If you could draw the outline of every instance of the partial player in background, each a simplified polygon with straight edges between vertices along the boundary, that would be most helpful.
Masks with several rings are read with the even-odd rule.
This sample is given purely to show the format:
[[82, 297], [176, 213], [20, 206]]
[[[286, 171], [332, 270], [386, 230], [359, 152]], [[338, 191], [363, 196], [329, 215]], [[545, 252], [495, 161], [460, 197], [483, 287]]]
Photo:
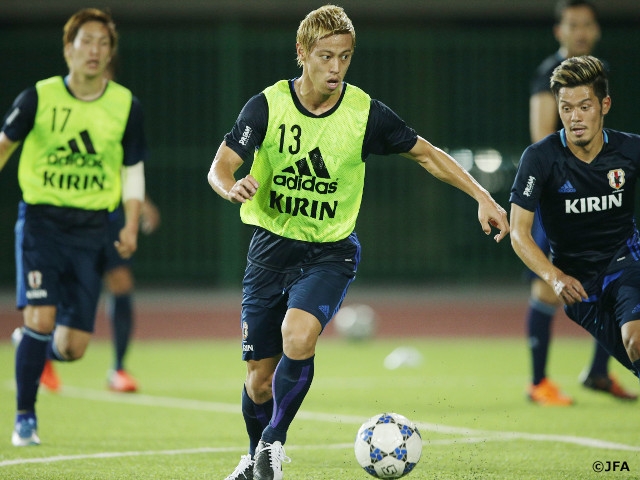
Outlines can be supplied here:
[[[207, 179], [214, 191], [224, 199], [239, 205], [242, 222], [255, 227], [249, 248], [244, 278], [241, 316], [242, 354], [247, 370], [240, 404], [249, 438], [249, 450], [226, 480], [282, 480], [282, 463], [289, 460], [283, 449], [290, 427], [313, 381], [317, 339], [337, 312], [355, 275], [360, 261], [361, 249], [355, 228], [364, 186], [366, 160], [370, 154], [398, 154], [414, 162], [428, 173], [470, 195], [478, 204], [478, 219], [484, 232], [489, 235], [493, 227], [500, 229], [494, 240], [499, 241], [510, 232], [505, 212], [476, 180], [451, 157], [418, 135], [388, 107], [344, 80], [356, 47], [354, 25], [341, 7], [326, 5], [309, 13], [300, 23], [296, 38], [296, 53], [301, 76], [271, 85], [247, 101], [230, 133], [226, 135], [213, 160]], [[244, 161], [251, 163], [250, 174], [236, 180], [235, 176]]]
[[[554, 70], [550, 80], [550, 86], [556, 99], [563, 128], [528, 147], [523, 153], [511, 191], [512, 246], [525, 265], [545, 281], [564, 304], [567, 316], [590, 333], [623, 365], [636, 376], [640, 375], [640, 238], [635, 219], [636, 189], [640, 171], [640, 135], [604, 128], [604, 119], [612, 107], [606, 70], [602, 62], [592, 55], [567, 58]], [[531, 234], [535, 210], [545, 230], [551, 247], [551, 258], [537, 246]]]
[[16, 350], [15, 370], [17, 410], [11, 443], [16, 446], [40, 445], [35, 405], [41, 376], [47, 357], [66, 362], [83, 358], [93, 331], [104, 271], [104, 251], [108, 238], [108, 213], [123, 203], [126, 221], [114, 245], [123, 258], [130, 258], [137, 248], [141, 204], [144, 199], [144, 157], [146, 153], [142, 107], [130, 90], [106, 78], [104, 74], [117, 47], [118, 35], [110, 13], [91, 8], [77, 11], [63, 27], [63, 52], [69, 75], [48, 78], [25, 90], [17, 97], [5, 118], [0, 137], [0, 169], [22, 142], [18, 171], [18, 178], [22, 194], [16, 229], [17, 307], [23, 311], [24, 323]]
[[[107, 385], [109, 389], [118, 392], [136, 392], [139, 387], [136, 380], [125, 367], [124, 361], [133, 334], [134, 322], [134, 309], [133, 305], [134, 279], [132, 268], [133, 257], [125, 259], [119, 255], [114, 245], [124, 224], [125, 216], [123, 208], [121, 204], [117, 209], [109, 214], [109, 241], [105, 248], [106, 261], [104, 283], [106, 290], [106, 311], [110, 322], [114, 351], [113, 364], [107, 375]], [[159, 227], [161, 219], [159, 209], [146, 194], [140, 210], [140, 230], [147, 235], [151, 234]], [[49, 390], [55, 392], [59, 391], [62, 383], [53, 365], [52, 359], [47, 359], [41, 378], [41, 384]], [[115, 80], [119, 64], [119, 55], [114, 55], [105, 73], [105, 78]]]
[[[595, 7], [589, 0], [562, 0], [556, 4], [554, 34], [559, 44], [558, 51], [546, 58], [537, 69], [531, 83], [530, 110], [530, 128], [531, 140], [534, 144], [561, 127], [556, 100], [549, 86], [549, 79], [553, 71], [564, 59], [575, 56], [590, 54], [600, 38], [600, 30]], [[547, 377], [547, 366], [548, 352], [551, 339], [551, 325], [557, 308], [561, 303], [549, 285], [529, 270], [531, 281], [531, 292], [526, 319], [527, 333], [532, 362], [532, 380], [528, 390], [528, 397], [534, 402], [542, 405], [565, 406], [573, 404], [573, 399], [561, 391], [559, 387]], [[594, 340], [594, 352], [591, 365], [582, 372], [580, 379], [584, 386], [591, 389], [606, 392], [618, 398], [635, 400], [637, 396], [625, 390], [608, 372], [609, 355], [598, 342]], [[533, 223], [532, 235], [538, 246], [548, 255], [550, 251], [545, 232], [540, 223], [536, 214]]]
[[[108, 374], [108, 388], [114, 391], [123, 392], [136, 392], [138, 388], [138, 383], [125, 368], [124, 361], [133, 332], [134, 318], [133, 298], [134, 290], [134, 278], [132, 268], [133, 258], [124, 259], [118, 255], [111, 240], [107, 246], [106, 272], [104, 281], [107, 292], [106, 304], [112, 330], [112, 337], [114, 349], [114, 363]], [[141, 221], [140, 228], [143, 234], [149, 234], [156, 230], [160, 223], [160, 214], [156, 206], [146, 195], [141, 208], [140, 217]], [[114, 239], [124, 222], [124, 213], [122, 207], [110, 214], [109, 222], [110, 238]]]

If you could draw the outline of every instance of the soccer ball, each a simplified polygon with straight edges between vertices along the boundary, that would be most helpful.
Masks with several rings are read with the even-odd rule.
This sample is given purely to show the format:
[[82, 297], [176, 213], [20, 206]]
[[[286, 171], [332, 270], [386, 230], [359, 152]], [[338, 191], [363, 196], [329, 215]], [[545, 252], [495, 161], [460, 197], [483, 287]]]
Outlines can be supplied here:
[[338, 310], [335, 316], [334, 321], [335, 328], [338, 334], [347, 339], [353, 341], [359, 341], [371, 338], [375, 333], [377, 321], [376, 313], [370, 306], [363, 304], [355, 304], [357, 305], [344, 306]]
[[415, 424], [405, 417], [395, 413], [383, 413], [372, 417], [362, 424], [357, 434], [354, 448], [357, 461], [365, 471], [374, 477], [384, 479], [396, 479], [404, 476], [411, 472], [420, 459], [422, 451], [422, 441], [421, 436]]

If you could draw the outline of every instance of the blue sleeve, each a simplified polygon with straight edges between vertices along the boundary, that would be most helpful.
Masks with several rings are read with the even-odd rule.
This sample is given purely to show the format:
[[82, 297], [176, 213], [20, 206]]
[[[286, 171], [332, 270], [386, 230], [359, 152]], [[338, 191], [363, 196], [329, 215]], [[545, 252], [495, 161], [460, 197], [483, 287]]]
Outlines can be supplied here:
[[408, 127], [404, 121], [393, 111], [382, 102], [372, 99], [363, 146], [363, 159], [367, 158], [369, 154], [375, 154], [384, 155], [404, 153], [408, 152], [415, 146], [418, 136], [414, 129]]
[[13, 103], [12, 106], [5, 116], [3, 122], [2, 130], [9, 139], [15, 142], [24, 140], [28, 134], [32, 129], [34, 125], [38, 101], [37, 93], [35, 87], [31, 87], [20, 93]]
[[251, 98], [245, 105], [241, 111], [231, 131], [226, 134], [224, 138], [227, 146], [239, 155], [245, 162], [252, 161], [255, 150], [261, 145], [265, 138], [268, 121], [268, 104], [265, 95], [261, 93]]
[[541, 153], [538, 144], [534, 144], [526, 149], [521, 158], [510, 194], [510, 203], [516, 204], [529, 211], [535, 211], [538, 205], [543, 186], [546, 176], [542, 167], [543, 163], [540, 158]]
[[134, 165], [140, 161], [146, 160], [147, 156], [147, 145], [144, 130], [144, 116], [142, 107], [140, 102], [134, 95], [132, 102], [130, 113], [123, 137], [122, 141], [124, 156], [123, 161], [123, 165], [130, 166]]

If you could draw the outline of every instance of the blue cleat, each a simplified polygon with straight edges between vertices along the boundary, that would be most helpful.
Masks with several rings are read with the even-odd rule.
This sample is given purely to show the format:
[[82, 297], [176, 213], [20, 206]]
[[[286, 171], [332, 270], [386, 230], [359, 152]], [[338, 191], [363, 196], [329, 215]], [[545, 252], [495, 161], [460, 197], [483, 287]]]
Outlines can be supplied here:
[[29, 415], [18, 415], [12, 437], [12, 444], [17, 447], [31, 446], [40, 445], [40, 440], [37, 433], [37, 421], [34, 413]]

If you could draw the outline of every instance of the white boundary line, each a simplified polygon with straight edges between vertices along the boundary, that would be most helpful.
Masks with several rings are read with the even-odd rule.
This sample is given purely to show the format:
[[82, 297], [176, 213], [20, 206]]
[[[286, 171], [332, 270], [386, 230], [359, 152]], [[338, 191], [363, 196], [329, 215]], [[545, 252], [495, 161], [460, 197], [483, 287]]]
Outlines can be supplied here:
[[[564, 443], [605, 450], [640, 452], [640, 446], [630, 445], [577, 436], [550, 434], [534, 434], [522, 432], [507, 432], [471, 429], [424, 422], [415, 422], [422, 432], [429, 431], [441, 434], [457, 435], [461, 438], [429, 440], [423, 442], [428, 445], [446, 445], [460, 443], [475, 443], [493, 441], [527, 440], [532, 441]], [[74, 398], [96, 401], [158, 407], [240, 414], [239, 405], [142, 394], [121, 394], [65, 385], [58, 395]], [[139, 456], [178, 455], [213, 453], [242, 452], [247, 448], [218, 447], [220, 448], [197, 448], [193, 449], [114, 452], [16, 459], [0, 461], [0, 468], [17, 465], [95, 459]], [[323, 422], [361, 425], [368, 417], [301, 411], [296, 418]], [[328, 445], [287, 445], [287, 449], [313, 449], [324, 448], [341, 449], [352, 448], [352, 443]]]

